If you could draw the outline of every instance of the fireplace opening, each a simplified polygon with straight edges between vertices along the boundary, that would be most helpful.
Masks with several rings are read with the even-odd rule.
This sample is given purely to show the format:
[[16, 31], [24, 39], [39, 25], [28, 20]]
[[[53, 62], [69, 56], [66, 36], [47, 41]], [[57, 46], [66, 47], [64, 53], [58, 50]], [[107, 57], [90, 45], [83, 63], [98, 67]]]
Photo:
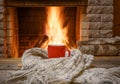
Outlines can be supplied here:
[[[46, 27], [50, 26], [47, 24], [49, 24], [47, 18], [49, 16], [49, 12], [48, 14], [47, 11], [50, 7], [20, 7], [16, 8], [17, 13], [18, 27], [18, 37], [17, 41], [18, 45], [17, 45], [19, 49], [18, 50], [18, 57], [21, 57], [24, 51], [30, 48], [36, 47], [35, 46], [35, 44], [42, 39], [44, 35], [47, 35], [48, 31], [49, 29]], [[66, 35], [68, 39], [68, 43], [66, 43], [69, 48], [72, 48], [76, 46], [76, 42], [78, 38], [77, 37], [76, 35], [80, 33], [81, 32], [76, 33], [76, 26], [77, 28], [76, 23], [77, 11], [77, 7], [58, 7], [56, 8], [61, 8], [65, 9], [60, 12], [61, 13], [60, 16], [58, 16], [60, 20], [62, 17], [62, 21], [63, 21], [61, 25], [60, 26], [64, 27], [61, 29], [65, 30], [64, 28], [68, 29], [67, 30]], [[55, 31], [56, 34], [60, 32], [61, 31]], [[57, 17], [53, 15], [54, 18], [58, 18]], [[59, 23], [54, 23], [54, 25], [56, 25]], [[56, 29], [51, 29], [53, 31]], [[48, 34], [48, 36], [49, 38], [50, 34]], [[59, 39], [61, 38], [57, 37], [55, 38], [59, 38]], [[52, 32], [48, 32], [50, 33], [52, 33]], [[64, 33], [63, 31], [62, 34]], [[54, 34], [53, 36], [55, 36]]]
[[37, 1], [26, 1], [20, 0], [22, 1], [12, 0], [6, 0], [4, 4], [5, 12], [4, 18], [5, 18], [4, 25], [5, 23], [4, 29], [5, 27], [5, 39], [4, 37], [5, 42], [4, 44], [5, 48], [4, 53], [5, 57], [9, 57], [16, 58], [23, 56], [22, 55], [25, 51], [26, 50], [30, 48], [36, 47], [36, 46], [39, 42], [43, 44], [38, 45], [37, 47], [41, 47], [45, 49], [47, 49], [47, 47], [45, 47], [49, 44], [59, 43], [59, 42], [66, 45], [68, 49], [77, 48], [76, 43], [79, 41], [87, 40], [89, 36], [87, 30], [88, 32], [88, 23], [86, 15], [87, 3], [88, 2], [87, 0], [81, 1], [83, 0], [68, 1], [61, 1], [61, 0], [57, 2], [47, 1], [45, 2], [41, 0]]
[[[34, 7], [30, 6], [26, 7], [21, 6], [23, 7], [8, 6], [6, 11], [7, 15], [7, 20], [6, 24], [7, 28], [7, 50], [5, 54], [9, 57], [16, 58], [21, 57], [25, 50], [35, 47], [37, 43], [42, 42], [42, 45], [36, 47], [41, 47], [45, 49], [47, 49], [46, 45], [47, 46], [50, 44], [56, 44], [56, 42], [64, 44], [70, 49], [78, 47], [76, 45], [77, 41], [81, 41], [79, 40], [86, 38], [88, 33], [82, 33], [85, 32], [87, 27], [85, 26], [87, 25], [86, 18], [86, 5], [76, 6], [78, 5], [68, 6], [56, 6], [52, 5], [54, 6], [42, 6]], [[48, 39], [44, 41], [41, 41], [46, 35]], [[82, 30], [83, 28], [84, 30], [84, 31]]]

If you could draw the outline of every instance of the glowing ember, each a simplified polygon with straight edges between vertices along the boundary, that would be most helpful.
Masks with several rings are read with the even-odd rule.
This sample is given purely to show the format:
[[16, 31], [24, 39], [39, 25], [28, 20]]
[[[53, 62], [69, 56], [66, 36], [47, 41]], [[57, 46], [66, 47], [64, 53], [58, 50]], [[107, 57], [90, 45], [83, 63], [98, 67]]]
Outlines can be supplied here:
[[64, 11], [63, 7], [47, 7], [47, 19], [46, 30], [45, 31], [49, 38], [49, 40], [47, 44], [63, 44], [67, 45], [68, 43], [67, 30], [68, 32], [68, 25], [64, 26], [65, 20], [64, 15]]

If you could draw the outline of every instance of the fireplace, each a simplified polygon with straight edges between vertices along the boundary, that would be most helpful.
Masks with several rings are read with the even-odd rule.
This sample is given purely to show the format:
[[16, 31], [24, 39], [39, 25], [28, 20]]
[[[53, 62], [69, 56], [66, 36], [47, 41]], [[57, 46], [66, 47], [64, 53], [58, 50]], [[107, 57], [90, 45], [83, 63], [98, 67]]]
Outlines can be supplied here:
[[[63, 36], [64, 37], [68, 36], [67, 37], [67, 41], [64, 43], [69, 47], [67, 48], [71, 49], [76, 47], [77, 40], [78, 41], [82, 39], [81, 34], [81, 26], [82, 20], [84, 21], [87, 19], [83, 16], [86, 16], [86, 14], [87, 0], [83, 1], [80, 0], [78, 1], [72, 2], [74, 1], [63, 1], [53, 2], [45, 1], [47, 2], [39, 1], [34, 1], [34, 3], [31, 1], [22, 1], [10, 0], [12, 1], [6, 0], [5, 3], [6, 17], [5, 15], [6, 21], [6, 33], [7, 31], [6, 38], [6, 52], [5, 52], [7, 57], [21, 57], [24, 51], [30, 48], [31, 48], [35, 47], [36, 43], [42, 39], [44, 35], [46, 35], [50, 38], [50, 34], [48, 34], [50, 30], [46, 27], [50, 26], [48, 22], [49, 13], [47, 13], [48, 9], [53, 8], [51, 7], [57, 8], [57, 12], [55, 13], [58, 13], [58, 8], [60, 8], [63, 10], [59, 13], [61, 13], [58, 17], [60, 20], [62, 17], [62, 22], [61, 26], [63, 27], [61, 35], [54, 35], [55, 36], [58, 38], [62, 38], [57, 36], [63, 35]], [[62, 32], [67, 32], [65, 36], [64, 33]], [[59, 24], [54, 22], [55, 25]], [[55, 32], [57, 34], [58, 33], [55, 29]], [[85, 36], [84, 39], [89, 37]], [[84, 27], [86, 25], [88, 25], [84, 23]], [[65, 42], [66, 38], [65, 38], [63, 38]], [[63, 31], [63, 30], [67, 30], [68, 31]], [[55, 18], [57, 18], [56, 15]], [[54, 29], [50, 29], [53, 30], [54, 30]], [[47, 47], [42, 47], [45, 48]], [[79, 2], [79, 5], [78, 3]]]
[[[47, 14], [47, 8], [56, 7], [65, 9], [61, 12], [64, 14], [61, 14], [60, 19], [64, 18], [62, 25], [62, 27], [64, 27], [68, 26], [66, 35], [68, 38], [68, 42], [67, 44], [71, 50], [73, 48], [79, 47], [79, 43], [78, 42], [91, 40], [95, 39], [99, 39], [103, 38], [106, 39], [113, 38], [113, 0], [87, 0], [63, 0], [51, 1], [53, 0], [47, 1], [37, 0], [33, 1], [27, 0], [19, 0], [21, 1], [15, 0], [4, 0], [4, 47], [4, 56], [7, 57], [11, 57], [15, 58], [17, 57], [21, 57], [23, 53], [26, 49], [33, 48], [38, 41], [42, 39], [44, 35], [50, 36], [50, 34], [48, 34], [48, 18], [47, 18], [49, 14]], [[86, 47], [96, 46], [95, 42]], [[97, 43], [97, 45], [99, 45], [101, 44], [99, 43]]]
[[[21, 7], [17, 8], [18, 20], [18, 28], [19, 32], [18, 33], [19, 37], [18, 35], [19, 41], [18, 40], [19, 44], [19, 55], [21, 56], [26, 49], [27, 51], [27, 49], [35, 47], [34, 45], [39, 41], [40, 41], [45, 34], [47, 35], [47, 32], [51, 33], [53, 33], [53, 36], [56, 36], [58, 39], [57, 40], [61, 39], [60, 38], [59, 36], [62, 36], [60, 35], [57, 36], [57, 35], [60, 31], [61, 30], [57, 30], [56, 29], [54, 33], [54, 29], [51, 29], [51, 32], [46, 28], [46, 24], [48, 24], [47, 22], [47, 16], [49, 16], [49, 12], [47, 15], [46, 11], [47, 13], [47, 8], [57, 8], [55, 9], [61, 8], [60, 6], [58, 7], [54, 6], [54, 7], [52, 6], [48, 6], [50, 7]], [[63, 7], [65, 9], [61, 11], [65, 14], [63, 18], [64, 20], [62, 25], [60, 26], [63, 26], [63, 30], [65, 28], [69, 31], [68, 32], [66, 36], [68, 37], [68, 44], [70, 47], [70, 48], [75, 46], [72, 45], [75, 45], [76, 41], [76, 15], [77, 7]], [[53, 25], [54, 26], [55, 26], [59, 23], [54, 22]], [[45, 46], [40, 45], [42, 46], [40, 47], [46, 48], [47, 45]], [[62, 13], [60, 17], [58, 15], [59, 19], [60, 19], [62, 15]], [[57, 18], [57, 16], [53, 16], [56, 18]], [[47, 36], [50, 38], [50, 35]], [[66, 28], [66, 26], [70, 26], [68, 27]], [[50, 25], [47, 25], [47, 26], [48, 27]], [[64, 34], [63, 32], [62, 34]], [[65, 39], [67, 39], [66, 37]]]

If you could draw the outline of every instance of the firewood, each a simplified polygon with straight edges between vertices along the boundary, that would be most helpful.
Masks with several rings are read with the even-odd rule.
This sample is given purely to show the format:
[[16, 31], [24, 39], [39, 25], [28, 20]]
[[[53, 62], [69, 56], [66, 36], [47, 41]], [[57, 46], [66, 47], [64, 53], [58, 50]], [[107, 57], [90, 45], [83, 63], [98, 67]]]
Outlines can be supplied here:
[[41, 39], [40, 38], [34, 46], [35, 47], [41, 47], [44, 43], [44, 42], [48, 40], [50, 38], [46, 35], [44, 35]]

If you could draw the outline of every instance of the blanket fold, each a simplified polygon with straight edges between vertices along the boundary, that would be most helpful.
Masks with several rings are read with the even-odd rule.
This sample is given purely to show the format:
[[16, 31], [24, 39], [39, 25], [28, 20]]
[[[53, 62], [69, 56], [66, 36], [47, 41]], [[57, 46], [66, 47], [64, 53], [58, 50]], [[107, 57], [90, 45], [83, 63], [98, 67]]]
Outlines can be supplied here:
[[0, 83], [1, 84], [68, 84], [72, 83], [87, 84], [119, 84], [120, 82], [120, 67], [112, 68], [108, 69], [102, 68], [89, 68], [94, 58], [94, 56], [92, 55], [83, 54], [77, 49], [71, 50], [71, 56], [69, 57], [65, 57], [57, 58], [47, 59], [47, 51], [41, 48], [31, 48], [33, 49], [26, 50], [22, 57], [22, 62], [23, 66], [21, 70], [17, 71], [14, 73], [8, 78]]

